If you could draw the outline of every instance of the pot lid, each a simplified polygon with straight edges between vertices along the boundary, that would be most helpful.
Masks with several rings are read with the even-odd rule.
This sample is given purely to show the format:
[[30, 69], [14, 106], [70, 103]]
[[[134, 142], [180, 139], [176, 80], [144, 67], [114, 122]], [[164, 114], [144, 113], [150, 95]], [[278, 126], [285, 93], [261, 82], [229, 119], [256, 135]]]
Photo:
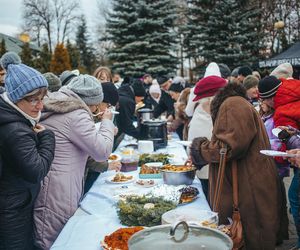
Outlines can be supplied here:
[[140, 108], [142, 109], [138, 109], [137, 112], [142, 113], [151, 113], [154, 111], [152, 109], [146, 108]]
[[141, 250], [139, 249], [148, 250], [156, 249], [173, 250], [180, 250], [184, 249], [195, 250], [229, 250], [233, 248], [232, 240], [225, 234], [217, 230], [205, 227], [196, 226], [192, 226], [183, 221], [181, 221], [173, 226], [169, 225], [165, 225], [147, 228], [133, 235], [128, 242], [129, 250]]
[[161, 125], [166, 124], [166, 121], [157, 119], [151, 119], [143, 121], [143, 124], [154, 125]]

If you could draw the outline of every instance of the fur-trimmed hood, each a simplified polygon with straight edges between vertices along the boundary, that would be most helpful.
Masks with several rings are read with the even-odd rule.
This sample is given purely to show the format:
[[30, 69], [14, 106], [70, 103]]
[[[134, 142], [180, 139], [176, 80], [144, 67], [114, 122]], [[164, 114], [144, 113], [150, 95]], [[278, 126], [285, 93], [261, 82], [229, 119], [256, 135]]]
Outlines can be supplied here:
[[49, 93], [49, 95], [44, 101], [44, 108], [42, 112], [42, 115], [41, 120], [44, 120], [54, 114], [63, 114], [71, 112], [75, 110], [82, 109], [86, 110], [90, 115], [93, 119], [92, 113], [88, 107], [79, 96], [72, 91], [66, 88], [67, 87], [63, 87], [57, 92]]
[[216, 95], [211, 103], [211, 116], [214, 124], [216, 118], [218, 114], [219, 109], [222, 104], [227, 98], [235, 96], [239, 96], [244, 98], [247, 100], [248, 100], [246, 92], [246, 89], [241, 85], [236, 84], [232, 83], [229, 83], [229, 84], [219, 91], [217, 95]]

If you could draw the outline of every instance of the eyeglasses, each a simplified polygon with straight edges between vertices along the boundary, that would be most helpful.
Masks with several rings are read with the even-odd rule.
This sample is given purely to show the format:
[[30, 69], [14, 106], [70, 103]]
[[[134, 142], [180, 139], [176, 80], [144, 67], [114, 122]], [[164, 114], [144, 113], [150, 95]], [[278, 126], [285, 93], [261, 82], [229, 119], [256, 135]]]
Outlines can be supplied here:
[[40, 98], [36, 98], [26, 97], [23, 99], [25, 100], [31, 104], [32, 106], [36, 106], [37, 104], [42, 103], [45, 96], [44, 96]]

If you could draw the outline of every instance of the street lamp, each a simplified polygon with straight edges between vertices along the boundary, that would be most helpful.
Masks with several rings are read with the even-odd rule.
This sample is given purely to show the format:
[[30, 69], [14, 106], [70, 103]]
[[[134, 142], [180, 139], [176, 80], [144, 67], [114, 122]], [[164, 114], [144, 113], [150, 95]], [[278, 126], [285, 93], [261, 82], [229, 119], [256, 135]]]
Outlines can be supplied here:
[[30, 41], [30, 37], [29, 34], [25, 33], [21, 33], [19, 36], [19, 38], [22, 42], [27, 43], [31, 42]]
[[274, 27], [277, 31], [278, 40], [277, 43], [277, 48], [276, 53], [278, 53], [280, 49], [280, 41], [281, 37], [285, 24], [283, 21], [278, 21], [274, 23]]

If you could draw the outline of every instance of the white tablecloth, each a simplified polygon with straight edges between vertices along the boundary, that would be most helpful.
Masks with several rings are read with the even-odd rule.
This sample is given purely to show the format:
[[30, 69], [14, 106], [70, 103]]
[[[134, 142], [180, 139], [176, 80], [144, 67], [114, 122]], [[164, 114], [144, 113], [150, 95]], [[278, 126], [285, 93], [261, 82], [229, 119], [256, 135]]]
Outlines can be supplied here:
[[[122, 193], [146, 193], [150, 191], [150, 188], [144, 188], [138, 187], [133, 183], [124, 185], [120, 184], [109, 184], [105, 180], [116, 173], [112, 171], [108, 171], [108, 172], [101, 174], [80, 204], [81, 209], [86, 212], [84, 213], [80, 212], [71, 217], [55, 242], [51, 249], [54, 250], [96, 250], [101, 249], [100, 242], [104, 237], [106, 235], [111, 233], [117, 229], [124, 226], [120, 224], [116, 211], [115, 205], [117, 200], [116, 196]], [[200, 210], [211, 210], [202, 191], [201, 184], [196, 178], [193, 183], [193, 186], [197, 187], [200, 191], [199, 198], [190, 204], [179, 206], [175, 209], [182, 210], [192, 208], [196, 208]], [[167, 148], [158, 150], [157, 152], [166, 152], [175, 156], [173, 161], [177, 163], [183, 163], [187, 157], [186, 153], [182, 145], [180, 145], [174, 141], [170, 141]], [[132, 142], [133, 141], [124, 140], [119, 147], [120, 148]], [[138, 180], [138, 171], [130, 172], [130, 175], [133, 175]], [[163, 183], [162, 179], [158, 179], [154, 181], [158, 183]]]

